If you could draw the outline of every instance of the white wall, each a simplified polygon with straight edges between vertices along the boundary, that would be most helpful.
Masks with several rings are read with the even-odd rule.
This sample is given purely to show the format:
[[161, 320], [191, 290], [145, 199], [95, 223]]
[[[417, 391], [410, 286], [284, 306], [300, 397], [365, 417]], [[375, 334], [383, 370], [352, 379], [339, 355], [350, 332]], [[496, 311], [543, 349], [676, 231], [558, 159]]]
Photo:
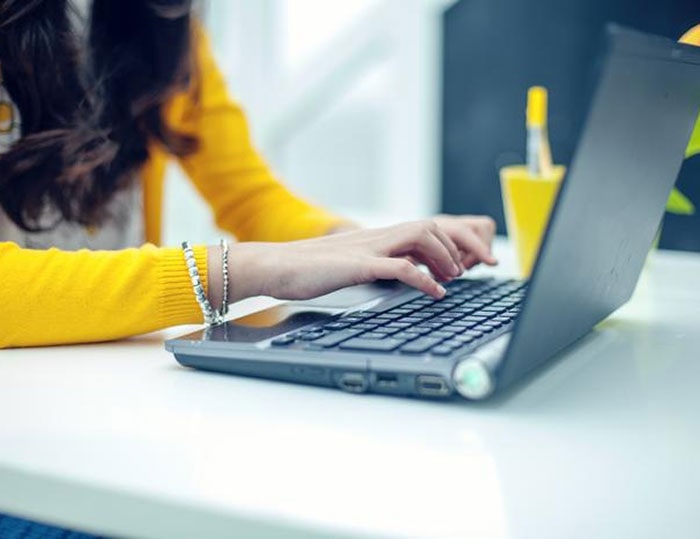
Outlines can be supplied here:
[[[367, 223], [373, 223], [421, 217], [436, 212], [439, 198], [438, 173], [439, 13], [450, 0], [208, 0], [204, 18], [211, 34], [219, 62], [226, 75], [231, 91], [248, 112], [255, 139], [275, 171], [293, 190], [335, 211]], [[182, 176], [173, 171], [166, 187], [165, 243], [174, 244], [185, 238], [195, 241], [211, 241], [218, 237], [206, 208]], [[179, 216], [188, 215], [187, 223]]]

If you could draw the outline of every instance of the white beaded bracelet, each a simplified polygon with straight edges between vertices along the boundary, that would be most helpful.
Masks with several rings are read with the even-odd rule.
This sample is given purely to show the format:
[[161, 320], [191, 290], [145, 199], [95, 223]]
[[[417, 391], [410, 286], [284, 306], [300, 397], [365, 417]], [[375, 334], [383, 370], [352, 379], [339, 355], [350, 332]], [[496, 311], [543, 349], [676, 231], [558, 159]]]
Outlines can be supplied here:
[[220, 242], [222, 253], [222, 265], [223, 287], [222, 304], [219, 312], [220, 312], [222, 319], [228, 314], [229, 302], [229, 270], [228, 266], [229, 256], [229, 243], [225, 239], [221, 239]]
[[[196, 300], [202, 312], [206, 326], [213, 326], [223, 323], [225, 314], [213, 308], [206, 295], [202, 284], [193, 250], [188, 241], [183, 241], [182, 246], [185, 261], [192, 285]], [[225, 292], [228, 293], [228, 274], [226, 270], [225, 277]], [[224, 296], [223, 304], [227, 304], [227, 298]], [[226, 256], [228, 255], [226, 250]]]

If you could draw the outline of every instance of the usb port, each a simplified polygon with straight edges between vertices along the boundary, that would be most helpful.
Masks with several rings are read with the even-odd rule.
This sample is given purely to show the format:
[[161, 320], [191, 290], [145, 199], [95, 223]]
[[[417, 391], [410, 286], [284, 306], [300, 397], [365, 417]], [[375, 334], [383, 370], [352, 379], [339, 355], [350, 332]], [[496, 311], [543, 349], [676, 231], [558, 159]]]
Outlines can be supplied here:
[[398, 377], [396, 374], [386, 373], [377, 373], [375, 376], [375, 383], [376, 387], [381, 388], [394, 388], [398, 387]]
[[427, 396], [446, 396], [450, 394], [450, 389], [445, 379], [440, 376], [434, 375], [419, 375], [416, 379], [416, 388], [419, 394]]

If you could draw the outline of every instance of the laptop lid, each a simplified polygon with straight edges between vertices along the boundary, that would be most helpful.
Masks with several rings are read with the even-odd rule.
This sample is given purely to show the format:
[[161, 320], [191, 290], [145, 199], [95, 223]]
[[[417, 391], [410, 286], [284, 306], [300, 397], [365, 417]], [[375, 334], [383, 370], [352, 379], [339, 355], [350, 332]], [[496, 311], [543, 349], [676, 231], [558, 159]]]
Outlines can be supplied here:
[[666, 202], [684, 159], [684, 154], [700, 109], [700, 48], [681, 45], [670, 40], [611, 26], [608, 30], [607, 53], [581, 138], [571, 166], [560, 190], [533, 273], [528, 293], [502, 363], [496, 375], [498, 387], [505, 387], [583, 336], [631, 297], [662, 218]]

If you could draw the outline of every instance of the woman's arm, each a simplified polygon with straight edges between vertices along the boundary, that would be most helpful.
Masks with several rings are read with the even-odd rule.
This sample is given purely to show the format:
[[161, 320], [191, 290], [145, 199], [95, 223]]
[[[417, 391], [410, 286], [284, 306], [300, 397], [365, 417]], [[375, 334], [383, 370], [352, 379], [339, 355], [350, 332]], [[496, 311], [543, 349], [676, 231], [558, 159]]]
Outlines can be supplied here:
[[[178, 324], [202, 322], [202, 315], [196, 303], [181, 250], [147, 246], [119, 251], [38, 251], [22, 249], [13, 243], [0, 243], [0, 300], [3, 306], [0, 330], [0, 348], [102, 341], [121, 338]], [[302, 299], [318, 296], [343, 287], [383, 279], [397, 279], [439, 299], [446, 291], [436, 280], [449, 281], [465, 271], [460, 249], [434, 220], [426, 220], [379, 229], [354, 231], [313, 239], [281, 243], [236, 242], [231, 248], [230, 259], [231, 289], [230, 302], [257, 295], [267, 295], [283, 299]], [[196, 247], [195, 255], [201, 278], [214, 307], [221, 306], [221, 254], [217, 247]], [[406, 258], [427, 264], [433, 276], [421, 271]]]
[[[54, 249], [43, 251], [23, 249], [12, 243], [0, 241], [0, 348], [11, 347], [51, 345], [111, 340], [185, 323], [201, 323], [202, 315], [196, 303], [180, 249], [158, 248], [148, 245], [141, 248], [118, 251], [87, 251], [67, 252]], [[205, 247], [196, 247], [195, 255], [206, 285], [207, 251]]]
[[193, 134], [199, 139], [199, 149], [193, 154], [181, 160], [182, 165], [198, 190], [211, 206], [218, 226], [235, 235], [240, 241], [287, 241], [318, 236], [344, 225], [346, 221], [310, 204], [294, 195], [275, 178], [264, 161], [253, 147], [244, 112], [230, 97], [223, 77], [214, 60], [207, 37], [199, 28], [196, 33], [196, 77], [189, 92], [175, 97], [171, 102], [166, 116], [170, 124], [177, 130]]

